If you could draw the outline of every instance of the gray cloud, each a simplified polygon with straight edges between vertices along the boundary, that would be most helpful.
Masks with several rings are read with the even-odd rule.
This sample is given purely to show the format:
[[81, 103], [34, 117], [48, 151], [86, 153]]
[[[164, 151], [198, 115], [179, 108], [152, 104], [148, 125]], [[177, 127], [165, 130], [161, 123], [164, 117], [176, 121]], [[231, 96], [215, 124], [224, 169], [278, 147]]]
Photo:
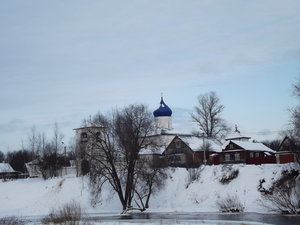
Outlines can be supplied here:
[[[0, 131], [9, 132], [25, 126], [51, 124], [56, 121], [60, 122], [69, 121], [64, 127], [76, 126], [83, 118], [98, 111], [135, 102], [143, 102], [155, 107], [161, 91], [166, 93], [171, 104], [177, 107], [193, 107], [195, 95], [215, 87], [212, 83], [232, 82], [239, 76], [251, 76], [248, 74], [268, 64], [299, 60], [300, 52], [300, 28], [300, 1], [227, 1], [223, 4], [215, 1], [133, 1], [129, 2], [119, 1], [110, 2], [98, 1], [86, 3], [75, 0], [70, 3], [66, 1], [43, 1], [29, 0], [25, 1], [0, 1], [0, 25], [1, 29], [0, 44], [0, 106], [2, 115]], [[270, 77], [276, 78], [279, 73], [272, 73]], [[225, 86], [220, 84], [219, 89], [223, 90]], [[13, 119], [20, 118], [20, 124]], [[267, 76], [259, 73], [254, 76]], [[48, 130], [53, 128], [45, 125]]]

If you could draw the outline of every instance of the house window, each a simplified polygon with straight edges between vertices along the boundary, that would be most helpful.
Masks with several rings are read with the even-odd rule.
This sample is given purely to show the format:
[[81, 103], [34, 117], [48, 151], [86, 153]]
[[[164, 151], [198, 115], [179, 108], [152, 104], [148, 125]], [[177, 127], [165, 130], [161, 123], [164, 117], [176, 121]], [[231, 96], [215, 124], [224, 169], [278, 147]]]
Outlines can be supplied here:
[[250, 158], [253, 158], [254, 157], [254, 153], [252, 152], [250, 152]]
[[230, 161], [230, 154], [226, 153], [228, 154], [225, 154], [225, 161]]
[[229, 146], [230, 149], [233, 149], [234, 147], [235, 146], [231, 143]]
[[180, 142], [176, 142], [175, 145], [176, 148], [181, 148], [181, 143]]
[[235, 161], [239, 161], [240, 159], [240, 153], [235, 153]]
[[256, 159], [257, 158], [259, 157], [259, 153], [257, 151], [255, 154]]

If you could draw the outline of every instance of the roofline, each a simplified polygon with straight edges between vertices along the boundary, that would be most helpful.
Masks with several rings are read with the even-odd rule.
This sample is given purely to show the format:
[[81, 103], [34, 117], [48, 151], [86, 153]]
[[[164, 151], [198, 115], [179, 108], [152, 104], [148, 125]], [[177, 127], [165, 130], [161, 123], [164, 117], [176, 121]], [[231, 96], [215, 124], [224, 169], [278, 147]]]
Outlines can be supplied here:
[[278, 153], [274, 151], [274, 152], [266, 150], [254, 150], [240, 149], [234, 149], [232, 150], [223, 150], [220, 152], [218, 153], [222, 153], [225, 152], [223, 153], [230, 152], [235, 152], [239, 151], [239, 152], [241, 151], [252, 152], [250, 151], [255, 152], [265, 152], [274, 153], [272, 154]]
[[225, 138], [226, 141], [240, 139], [244, 138], [247, 139], [251, 139], [251, 137], [247, 137], [245, 136], [243, 137], [237, 137], [229, 138]]
[[72, 130], [77, 130], [89, 128], [106, 128], [103, 126], [88, 126], [84, 127], [75, 128]]

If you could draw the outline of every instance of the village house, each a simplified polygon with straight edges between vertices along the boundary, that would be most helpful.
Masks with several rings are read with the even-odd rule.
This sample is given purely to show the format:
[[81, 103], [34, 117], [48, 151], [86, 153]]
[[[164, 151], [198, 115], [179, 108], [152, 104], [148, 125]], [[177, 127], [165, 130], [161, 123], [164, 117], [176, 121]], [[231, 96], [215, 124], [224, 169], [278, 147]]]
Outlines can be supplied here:
[[225, 139], [225, 143], [222, 146], [222, 151], [217, 154], [211, 156], [210, 160], [212, 161], [212, 164], [234, 164], [238, 163], [251, 164], [255, 164], [276, 163], [276, 158], [275, 154], [276, 152], [263, 144], [262, 143], [250, 141], [251, 137], [244, 136], [240, 134], [236, 126], [234, 135]]
[[0, 164], [0, 179], [6, 179], [15, 178], [21, 173], [16, 171], [11, 167], [12, 166], [8, 163], [3, 163], [5, 162], [1, 163]]

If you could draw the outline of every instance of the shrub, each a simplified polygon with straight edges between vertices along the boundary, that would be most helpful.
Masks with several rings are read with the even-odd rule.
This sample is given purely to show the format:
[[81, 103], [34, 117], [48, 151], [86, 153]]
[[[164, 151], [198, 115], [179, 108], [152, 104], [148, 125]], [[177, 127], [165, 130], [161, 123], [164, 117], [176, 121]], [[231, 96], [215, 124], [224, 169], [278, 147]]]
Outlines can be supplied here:
[[188, 175], [186, 181], [186, 188], [188, 188], [190, 184], [197, 180], [199, 180], [201, 173], [204, 168], [205, 167], [200, 167], [198, 168], [189, 168], [188, 171]]
[[4, 218], [0, 218], [0, 224], [3, 225], [25, 225], [25, 222], [22, 220], [15, 217], [2, 217]]
[[220, 199], [216, 202], [217, 205], [219, 209], [219, 211], [224, 212], [243, 212], [245, 207], [244, 206], [240, 201], [238, 197], [235, 195], [231, 196], [229, 194], [226, 198]]
[[300, 214], [300, 188], [299, 171], [292, 170], [290, 171], [283, 171], [280, 178], [272, 183], [271, 187], [267, 189], [262, 187], [264, 180], [260, 181], [260, 185], [258, 186], [258, 190], [260, 191], [262, 196], [261, 205], [262, 205], [272, 211], [279, 212], [285, 214]]
[[42, 220], [42, 223], [47, 224], [53, 223], [54, 224], [73, 225], [79, 225], [82, 215], [82, 210], [79, 204], [73, 201], [70, 203], [66, 204], [59, 209], [57, 210], [52, 210], [51, 213]]
[[223, 184], [227, 184], [229, 183], [238, 176], [239, 172], [239, 170], [235, 169], [234, 169], [230, 166], [225, 166], [221, 169], [223, 169], [223, 173], [222, 176], [219, 181]]

